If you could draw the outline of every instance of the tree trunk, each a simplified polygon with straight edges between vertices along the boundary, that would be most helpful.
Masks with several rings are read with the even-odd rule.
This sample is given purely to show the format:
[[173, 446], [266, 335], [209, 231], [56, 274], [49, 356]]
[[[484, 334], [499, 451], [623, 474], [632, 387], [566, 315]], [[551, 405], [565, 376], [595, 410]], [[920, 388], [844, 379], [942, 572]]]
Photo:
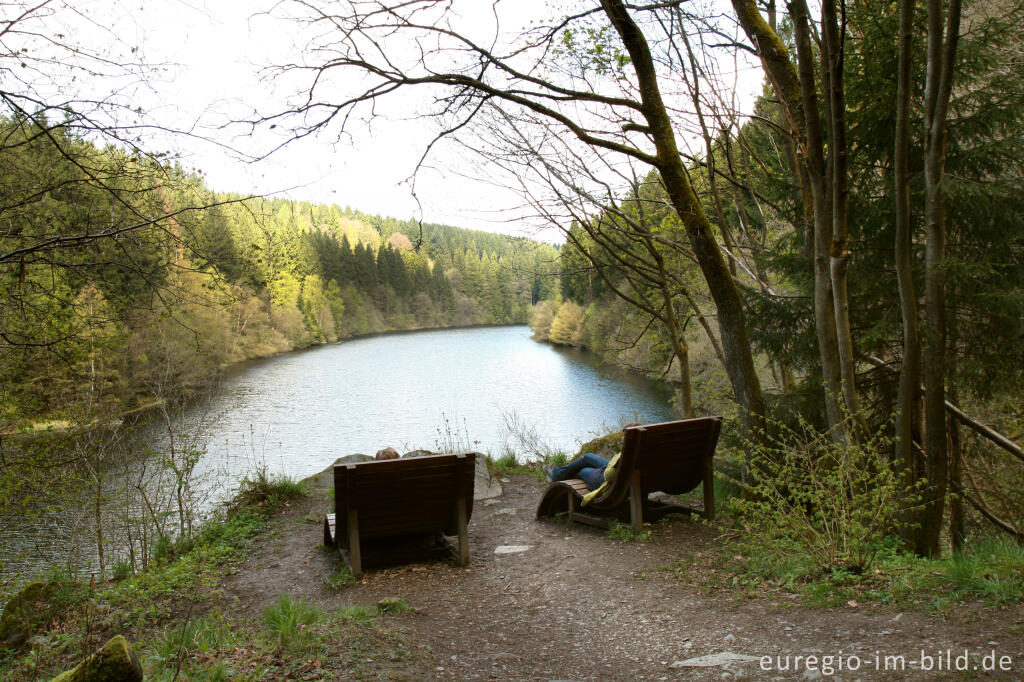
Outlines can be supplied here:
[[[921, 383], [920, 368], [919, 313], [912, 266], [913, 242], [909, 180], [909, 152], [910, 132], [909, 117], [912, 89], [911, 74], [914, 0], [900, 0], [899, 9], [900, 17], [898, 54], [894, 162], [895, 248], [894, 258], [901, 310], [903, 338], [902, 353], [895, 414], [894, 464], [903, 484], [909, 486], [914, 483], [918, 469], [913, 444], [914, 419], [917, 392]], [[911, 540], [914, 514], [908, 512], [901, 520], [901, 534], [906, 541]]]
[[961, 0], [952, 0], [946, 15], [945, 36], [943, 28], [943, 0], [928, 0], [928, 44], [925, 101], [926, 124], [925, 149], [925, 228], [926, 237], [925, 272], [925, 344], [924, 348], [926, 479], [922, 512], [914, 550], [922, 556], [936, 556], [940, 553], [939, 542], [948, 483], [948, 449], [945, 414], [946, 343], [944, 262], [946, 246], [946, 216], [941, 185], [944, 174], [946, 146], [946, 126], [959, 31]]
[[822, 25], [824, 34], [822, 63], [827, 89], [824, 95], [828, 104], [826, 110], [828, 114], [832, 236], [829, 267], [832, 287], [838, 358], [843, 398], [851, 423], [860, 426], [849, 433], [855, 437], [864, 431], [859, 398], [856, 387], [856, 371], [849, 313], [847, 274], [851, 254], [848, 247], [848, 157], [847, 124], [844, 77], [845, 3], [841, 19], [836, 13], [835, 0], [825, 0], [822, 5]]
[[796, 146], [803, 159], [799, 176], [803, 186], [804, 212], [814, 222], [810, 247], [814, 272], [814, 305], [815, 327], [825, 391], [825, 408], [833, 439], [839, 443], [847, 440], [844, 417], [840, 402], [843, 391], [843, 379], [839, 352], [831, 261], [833, 230], [832, 198], [825, 165], [823, 133], [818, 108], [818, 95], [814, 75], [815, 53], [810, 34], [810, 18], [805, 0], [792, 0], [790, 10], [798, 59], [795, 66], [784, 43], [761, 16], [757, 4], [752, 0], [733, 0], [732, 4], [743, 29], [756, 46], [766, 72], [796, 134]]
[[637, 76], [643, 111], [657, 151], [656, 165], [674, 208], [684, 225], [698, 262], [717, 308], [727, 371], [738, 403], [745, 432], [748, 438], [760, 442], [764, 435], [764, 406], [758, 377], [754, 365], [742, 304], [737, 287], [714, 236], [714, 232], [690, 184], [678, 150], [671, 121], [661, 96], [654, 64], [646, 39], [633, 21], [621, 0], [602, 0], [602, 6], [630, 56]]

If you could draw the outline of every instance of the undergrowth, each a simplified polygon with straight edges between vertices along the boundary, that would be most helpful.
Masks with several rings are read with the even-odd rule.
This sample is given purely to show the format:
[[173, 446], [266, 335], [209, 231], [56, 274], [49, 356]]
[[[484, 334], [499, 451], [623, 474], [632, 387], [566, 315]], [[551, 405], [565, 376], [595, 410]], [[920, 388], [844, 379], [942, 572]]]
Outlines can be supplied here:
[[1024, 548], [1003, 538], [982, 538], [971, 544], [966, 551], [939, 559], [920, 558], [901, 550], [894, 540], [880, 548], [870, 569], [857, 571], [842, 563], [823, 565], [793, 542], [777, 541], [766, 543], [753, 537], [740, 537], [659, 569], [701, 587], [708, 592], [731, 590], [754, 598], [795, 596], [800, 600], [817, 607], [858, 607], [867, 604], [881, 604], [946, 612], [966, 602], [977, 602], [988, 608], [999, 608], [1024, 601]]

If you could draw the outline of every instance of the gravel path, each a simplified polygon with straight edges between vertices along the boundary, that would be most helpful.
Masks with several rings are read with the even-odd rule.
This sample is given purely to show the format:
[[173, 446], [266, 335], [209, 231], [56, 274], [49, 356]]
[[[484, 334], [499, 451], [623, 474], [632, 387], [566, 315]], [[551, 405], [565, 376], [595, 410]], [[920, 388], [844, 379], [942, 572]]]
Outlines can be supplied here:
[[[470, 526], [471, 565], [464, 569], [444, 560], [369, 570], [361, 582], [336, 591], [323, 583], [337, 561], [320, 547], [323, 532], [313, 518], [329, 506], [324, 490], [279, 518], [276, 530], [251, 555], [240, 572], [224, 582], [242, 610], [256, 615], [283, 592], [334, 608], [350, 604], [372, 604], [385, 597], [403, 597], [415, 611], [388, 621], [424, 653], [409, 679], [594, 680], [851, 679], [1023, 679], [1024, 670], [1024, 607], [994, 612], [975, 607], [948, 617], [859, 606], [825, 610], [800, 607], [786, 594], [749, 600], [727, 592], [707, 596], [699, 588], [676, 580], [671, 573], [657, 570], [715, 543], [720, 531], [682, 516], [656, 526], [650, 542], [619, 542], [600, 529], [535, 520], [534, 511], [544, 485], [527, 476], [503, 478], [504, 494], [490, 500], [476, 501]], [[965, 649], [973, 653], [967, 673], [936, 673], [938, 655], [954, 664]], [[980, 670], [989, 652], [1010, 657], [1012, 669], [992, 674]], [[933, 671], [920, 671], [922, 649], [931, 660]], [[763, 670], [761, 656], [773, 657], [768, 670]], [[526, 550], [499, 554], [510, 547]]]

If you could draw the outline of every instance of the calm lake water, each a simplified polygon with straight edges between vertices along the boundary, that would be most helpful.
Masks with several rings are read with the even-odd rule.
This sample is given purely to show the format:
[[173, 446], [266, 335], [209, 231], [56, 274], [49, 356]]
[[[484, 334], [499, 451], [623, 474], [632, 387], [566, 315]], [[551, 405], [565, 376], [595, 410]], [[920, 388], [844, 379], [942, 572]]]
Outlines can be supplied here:
[[204, 411], [196, 410], [210, 460], [238, 459], [237, 468], [254, 461], [265, 463], [270, 471], [301, 478], [322, 470], [339, 457], [353, 453], [373, 454], [380, 448], [444, 450], [450, 443], [498, 456], [508, 447], [521, 452], [522, 446], [512, 432], [531, 431], [546, 448], [574, 452], [582, 441], [619, 427], [626, 421], [660, 421], [672, 418], [667, 393], [642, 379], [597, 368], [591, 355], [534, 342], [525, 326], [411, 332], [360, 339], [250, 363], [227, 376]]
[[[247, 363], [232, 369], [207, 399], [196, 402], [175, 426], [178, 445], [189, 441], [205, 451], [194, 476], [207, 508], [233, 491], [242, 477], [260, 467], [299, 479], [326, 469], [336, 458], [353, 453], [373, 454], [388, 445], [402, 452], [419, 448], [439, 451], [472, 449], [498, 457], [508, 449], [529, 455], [517, 434], [525, 434], [533, 451], [575, 453], [580, 443], [633, 421], [656, 422], [673, 418], [666, 391], [641, 378], [596, 367], [592, 355], [533, 342], [526, 326], [409, 332], [370, 337]], [[17, 583], [52, 564], [70, 561], [87, 576], [95, 561], [88, 504], [71, 502], [65, 509], [30, 519], [0, 515], [0, 584], [11, 577]], [[166, 436], [154, 422], [139, 433], [140, 442], [161, 453], [166, 447]], [[118, 489], [117, 481], [108, 481], [110, 490]]]

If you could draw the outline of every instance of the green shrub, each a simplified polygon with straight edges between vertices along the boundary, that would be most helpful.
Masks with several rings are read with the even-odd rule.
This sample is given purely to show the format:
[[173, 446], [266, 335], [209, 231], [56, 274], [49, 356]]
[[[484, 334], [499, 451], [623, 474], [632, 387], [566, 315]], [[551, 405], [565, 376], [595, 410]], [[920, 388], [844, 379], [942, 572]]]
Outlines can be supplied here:
[[133, 572], [132, 566], [128, 561], [120, 560], [113, 564], [112, 571], [112, 576], [115, 581], [121, 581], [131, 576]]
[[890, 543], [895, 521], [903, 511], [915, 504], [916, 498], [899, 485], [886, 453], [890, 451], [890, 444], [878, 435], [860, 444], [836, 444], [825, 434], [804, 427], [798, 432], [783, 426], [776, 440], [768, 446], [752, 448], [746, 462], [751, 482], [741, 484], [746, 495], [730, 500], [731, 508], [748, 531], [767, 540], [785, 540], [810, 557], [821, 570], [848, 570], [859, 573], [871, 567], [878, 553]]

